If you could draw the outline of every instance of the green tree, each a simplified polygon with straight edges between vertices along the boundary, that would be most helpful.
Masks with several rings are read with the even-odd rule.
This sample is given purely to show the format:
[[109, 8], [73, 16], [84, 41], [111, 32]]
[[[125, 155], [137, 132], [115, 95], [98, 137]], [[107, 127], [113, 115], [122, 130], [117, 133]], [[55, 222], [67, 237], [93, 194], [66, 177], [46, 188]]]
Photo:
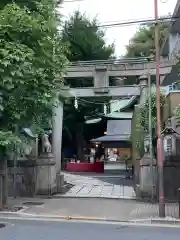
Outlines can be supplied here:
[[69, 53], [67, 56], [69, 61], [79, 61], [102, 60], [106, 60], [113, 56], [114, 52], [114, 44], [110, 45], [107, 46], [105, 40], [105, 31], [101, 29], [98, 27], [99, 23], [97, 19], [95, 18], [92, 20], [87, 17], [86, 14], [82, 14], [81, 12], [77, 11], [75, 11], [73, 15], [65, 22], [62, 34], [63, 41], [64, 41], [68, 44], [69, 48]]
[[[80, 11], [75, 11], [73, 15], [65, 22], [62, 32], [62, 37], [63, 41], [67, 44], [69, 51], [67, 57], [69, 61], [79, 61], [102, 60], [107, 60], [114, 56], [114, 44], [106, 46], [105, 37], [105, 31], [98, 27], [99, 24], [97, 19], [89, 19], [86, 15], [79, 12]], [[65, 123], [71, 131], [71, 133], [75, 132], [77, 146], [76, 147], [77, 152], [77, 156], [79, 160], [83, 160], [84, 156], [83, 154], [84, 138], [83, 139], [84, 132], [85, 120], [85, 116], [89, 116], [95, 113], [95, 112], [102, 111], [103, 107], [92, 104], [88, 104], [87, 101], [84, 105], [80, 100], [78, 110], [74, 109], [73, 103], [66, 108], [64, 115]], [[71, 128], [73, 124], [73, 129]]]
[[[154, 24], [150, 24], [152, 25], [142, 26], [139, 29], [135, 34], [130, 40], [129, 44], [126, 47], [126, 57], [135, 57], [150, 56], [150, 55], [155, 53], [155, 46], [154, 42], [155, 30], [155, 26]], [[169, 23], [160, 23], [159, 27], [160, 35], [160, 42], [159, 40], [160, 45], [161, 47], [163, 43], [166, 36], [167, 36], [169, 25]]]
[[[15, 128], [28, 127], [36, 126], [41, 127], [45, 120], [49, 120], [52, 111], [53, 99], [59, 90], [59, 85], [56, 80], [62, 81], [61, 77], [67, 61], [65, 54], [65, 47], [62, 43], [60, 35], [57, 29], [57, 17], [54, 11], [54, 5], [52, 1], [48, 0], [40, 0], [36, 1], [32, 1], [37, 10], [35, 11], [23, 5], [23, 1], [18, 1], [22, 4], [19, 5], [15, 3], [1, 5], [0, 16], [0, 94], [0, 124], [1, 128], [0, 137], [0, 145], [11, 145], [15, 132]], [[3, 136], [9, 136], [7, 139]]]
[[[138, 106], [136, 124], [136, 128], [140, 128], [142, 133], [147, 134], [148, 134], [149, 130], [149, 99], [148, 95], [147, 95], [143, 103]], [[154, 153], [156, 149], [156, 88], [154, 87], [152, 87], [151, 102], [151, 108], [152, 120], [151, 118], [152, 124], [152, 132], [153, 136], [152, 137], [153, 141]], [[165, 97], [164, 92], [161, 92], [160, 98], [160, 102], [161, 112], [162, 112], [164, 104], [165, 104]], [[139, 139], [136, 139], [137, 146], [140, 143]], [[162, 128], [164, 127], [162, 126], [161, 126]], [[140, 137], [142, 136], [137, 136]], [[138, 146], [137, 147], [138, 149]]]

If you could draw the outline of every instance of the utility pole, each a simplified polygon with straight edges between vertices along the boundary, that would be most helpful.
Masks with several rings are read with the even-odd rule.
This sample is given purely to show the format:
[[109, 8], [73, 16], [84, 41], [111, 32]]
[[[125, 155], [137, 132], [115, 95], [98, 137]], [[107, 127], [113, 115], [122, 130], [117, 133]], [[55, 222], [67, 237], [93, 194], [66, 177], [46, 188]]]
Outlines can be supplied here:
[[163, 147], [162, 143], [161, 130], [161, 120], [160, 101], [160, 57], [159, 38], [159, 31], [158, 12], [158, 0], [154, 0], [154, 6], [155, 26], [155, 46], [156, 66], [156, 108], [157, 113], [156, 117], [157, 135], [157, 156], [159, 184], [159, 217], [163, 218], [165, 217], [165, 213], [164, 194], [164, 188], [163, 169], [163, 164], [164, 166], [163, 157], [163, 151], [162, 147]]
[[[151, 196], [153, 201], [154, 197], [154, 179], [153, 162], [153, 156], [152, 139], [152, 108], [151, 110], [152, 106], [151, 101], [152, 101], [151, 96], [152, 92], [151, 94], [151, 75], [149, 67], [148, 66], [148, 92], [149, 112], [148, 121], [149, 141], [149, 151], [151, 163], [151, 167], [152, 181], [152, 189]], [[149, 59], [148, 64], [149, 62], [152, 59]], [[147, 65], [149, 66], [149, 64]]]

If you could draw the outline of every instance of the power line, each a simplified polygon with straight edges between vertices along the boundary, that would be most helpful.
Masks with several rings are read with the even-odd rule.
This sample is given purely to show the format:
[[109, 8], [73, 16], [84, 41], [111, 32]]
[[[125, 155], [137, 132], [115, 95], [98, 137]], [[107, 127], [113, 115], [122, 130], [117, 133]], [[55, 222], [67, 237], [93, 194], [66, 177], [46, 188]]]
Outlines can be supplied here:
[[[125, 26], [138, 25], [142, 25], [155, 24], [156, 22], [157, 21], [153, 18], [146, 18], [144, 19], [140, 19], [124, 21], [113, 22], [109, 22], [102, 24], [101, 24], [94, 26], [86, 26], [86, 28], [95, 28], [93, 27], [102, 28], [109, 28]], [[159, 23], [166, 22], [173, 22], [177, 19], [180, 19], [180, 16], [176, 17], [170, 16], [166, 17], [161, 17], [158, 19]], [[60, 5], [60, 6], [64, 3], [82, 2], [87, 0], [64, 0]], [[68, 20], [68, 19], [64, 21], [65, 22], [69, 21]], [[81, 29], [81, 27], [76, 28], [79, 29]], [[67, 28], [70, 29], [74, 29], [72, 28]], [[83, 26], [82, 29], [84, 29]], [[161, 0], [163, 1], [165, 0]]]
[[65, 3], [70, 3], [79, 2], [83, 2], [87, 0], [66, 0], [62, 2], [62, 4]]
[[[119, 27], [124, 26], [139, 25], [143, 25], [154, 24], [156, 23], [155, 19], [143, 19], [141, 20], [125, 21], [114, 23], [101, 24], [94, 26], [86, 26], [86, 28], [93, 28], [95, 27], [99, 28], [103, 27], [101, 28], [106, 28]], [[173, 22], [177, 19], [180, 19], [180, 17], [162, 17], [164, 18], [159, 18], [158, 21], [160, 23]], [[79, 29], [81, 29], [81, 28], [81, 27], [76, 28]], [[70, 29], [74, 29], [72, 28], [67, 28]], [[82, 29], [85, 29], [84, 28], [83, 26]]]
[[169, 1], [167, 0], [160, 0], [161, 3], [167, 3]]
[[[83, 2], [87, 0], [66, 0], [62, 2], [62, 4], [64, 3], [68, 3], [79, 2]], [[161, 3], [167, 3], [169, 1], [167, 0], [160, 0]]]
[[[156, 20], [151, 18], [149, 18], [144, 19], [140, 19], [124, 21], [115, 22], [111, 22], [97, 25], [96, 27], [101, 28], [101, 27], [108, 28], [123, 26], [138, 25], [155, 24], [156, 22]], [[160, 17], [159, 20], [158, 18], [159, 22], [171, 22], [175, 21], [175, 20], [180, 18], [180, 16], [176, 17], [170, 16], [166, 17]], [[61, 4], [65, 3], [82, 2], [87, 0], [66, 0]], [[159, 0], [163, 3], [167, 3], [168, 0]], [[87, 28], [94, 28], [94, 26], [87, 26]], [[77, 28], [80, 29], [82, 28]], [[66, 21], [68, 21], [67, 19]]]

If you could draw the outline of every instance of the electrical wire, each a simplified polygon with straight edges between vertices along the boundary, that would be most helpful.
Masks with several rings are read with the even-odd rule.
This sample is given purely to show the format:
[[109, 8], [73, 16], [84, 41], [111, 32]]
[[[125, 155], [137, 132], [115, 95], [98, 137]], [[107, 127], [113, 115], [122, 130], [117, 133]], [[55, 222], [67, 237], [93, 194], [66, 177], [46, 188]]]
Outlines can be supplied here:
[[[154, 19], [144, 19], [140, 20], [126, 21], [125, 21], [113, 23], [105, 24], [100, 24], [95, 27], [100, 28], [109, 28], [116, 27], [127, 26], [138, 25], [142, 25], [155, 24], [156, 22], [156, 20]], [[158, 19], [159, 24], [160, 23], [173, 22], [178, 19], [180, 19], [180, 16], [176, 17], [162, 17]], [[94, 26], [86, 26], [86, 28], [94, 28]], [[78, 27], [75, 29], [79, 30], [77, 29], [84, 29], [84, 27], [80, 28], [82, 27]], [[68, 30], [72, 29], [74, 28], [68, 28]]]
[[65, 3], [70, 3], [79, 2], [83, 2], [87, 0], [66, 0], [62, 2], [62, 4]]
[[[135, 25], [146, 24], [152, 24], [156, 23], [156, 20], [154, 19], [141, 19], [139, 20], [132, 20], [121, 22], [109, 23], [98, 25], [95, 27], [99, 28], [103, 27], [105, 28], [109, 28], [123, 26]], [[79, 103], [86, 103], [98, 105], [102, 105], [110, 103], [116, 102], [116, 100], [114, 101], [110, 100], [107, 102], [108, 101], [103, 102], [91, 101], [76, 97], [76, 101], [77, 99]], [[158, 18], [159, 22], [172, 22], [179, 18], [180, 17], [174, 17], [168, 16], [170, 17]], [[81, 2], [86, 0], [67, 0], [62, 3], [64, 3]], [[163, 3], [167, 3], [169, 1], [167, 0], [160, 0], [162, 4]], [[94, 26], [87, 26], [87, 28], [93, 28]], [[78, 29], [80, 29], [79, 27]], [[127, 97], [126, 98], [127, 100]]]
[[[138, 19], [125, 21], [111, 22], [107, 22], [103, 24], [99, 24], [95, 26], [87, 25], [86, 28], [95, 28], [93, 27], [100, 28], [108, 28], [119, 27], [135, 25], [142, 25], [155, 24], [156, 22], [157, 21], [153, 18], [146, 18], [144, 19]], [[160, 23], [165, 22], [173, 22], [178, 19], [180, 19], [180, 16], [177, 17], [173, 16], [168, 16], [166, 17], [162, 17], [158, 18], [158, 22]], [[71, 3], [80, 1], [86, 1], [84, 0], [65, 0], [61, 5], [64, 3]], [[82, 28], [80, 27], [75, 28], [78, 30], [79, 29], [84, 29], [84, 25]], [[69, 28], [68, 29], [68, 30], [73, 29], [73, 27]], [[63, 21], [65, 22], [69, 21], [67, 20]]]
[[[70, 3], [79, 2], [83, 2], [87, 0], [66, 0], [62, 2], [62, 4], [65, 3]], [[167, 0], [160, 0], [161, 3], [167, 3], [169, 1]]]
[[163, 4], [168, 2], [168, 0], [160, 0], [161, 4], [162, 2]]
[[[104, 28], [109, 28], [123, 26], [138, 25], [145, 24], [143, 25], [150, 24], [155, 24], [156, 22], [156, 20], [151, 18], [149, 18], [144, 19], [140, 19], [124, 21], [115, 22], [111, 22], [97, 25], [96, 27], [99, 28], [103, 27]], [[171, 22], [175, 21], [175, 20], [180, 18], [180, 16], [176, 17], [170, 16], [166, 17], [161, 17], [158, 19], [160, 23], [161, 22]], [[84, 0], [67, 0], [63, 2], [66, 3], [68, 3], [86, 1]], [[167, 0], [160, 0], [162, 4], [163, 3], [167, 3], [169, 1]], [[87, 26], [87, 28], [94, 28], [94, 26]], [[82, 29], [80, 28], [78, 27], [78, 29]], [[70, 27], [69, 29], [71, 29]]]
[[[156, 22], [157, 21], [153, 18], [148, 18], [144, 19], [140, 19], [124, 21], [113, 22], [109, 22], [102, 24], [96, 25], [97, 28], [111, 28], [116, 27], [136, 25], [142, 25], [155, 24]], [[180, 19], [180, 16], [177, 17], [173, 16], [170, 16], [166, 17], [161, 17], [157, 20], [161, 23], [162, 22], [172, 22], [176, 20], [176, 19]], [[80, 2], [87, 1], [85, 0], [65, 0], [58, 6], [60, 6], [64, 3], [69, 3]], [[169, 0], [159, 0], [163, 3], [165, 3]], [[86, 28], [94, 28], [94, 26], [86, 26]], [[77, 29], [81, 29], [81, 27], [77, 27]], [[69, 30], [74, 28], [68, 28]], [[65, 20], [65, 22], [67, 21], [69, 20]], [[84, 29], [83, 26], [82, 29]]]

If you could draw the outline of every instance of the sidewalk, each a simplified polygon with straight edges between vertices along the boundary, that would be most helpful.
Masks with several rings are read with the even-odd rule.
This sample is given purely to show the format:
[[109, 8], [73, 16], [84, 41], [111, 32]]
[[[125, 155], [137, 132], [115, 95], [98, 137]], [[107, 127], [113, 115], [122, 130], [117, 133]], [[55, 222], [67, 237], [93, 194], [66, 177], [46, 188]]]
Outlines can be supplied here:
[[[103, 219], [117, 221], [129, 221], [145, 219], [154, 218], [158, 217], [158, 204], [152, 204], [139, 202], [132, 200], [103, 199], [78, 198], [74, 198], [48, 199], [37, 199], [16, 199], [16, 203], [17, 205], [19, 200], [19, 205], [26, 201], [33, 202], [40, 202], [44, 204], [40, 205], [30, 205], [22, 210], [20, 212], [14, 213], [20, 216], [26, 215], [39, 216], [52, 216], [60, 218], [71, 218], [91, 219]], [[166, 207], [166, 217], [178, 218], [178, 206], [175, 204], [167, 204]], [[0, 216], [4, 214], [3, 212], [0, 212]]]

